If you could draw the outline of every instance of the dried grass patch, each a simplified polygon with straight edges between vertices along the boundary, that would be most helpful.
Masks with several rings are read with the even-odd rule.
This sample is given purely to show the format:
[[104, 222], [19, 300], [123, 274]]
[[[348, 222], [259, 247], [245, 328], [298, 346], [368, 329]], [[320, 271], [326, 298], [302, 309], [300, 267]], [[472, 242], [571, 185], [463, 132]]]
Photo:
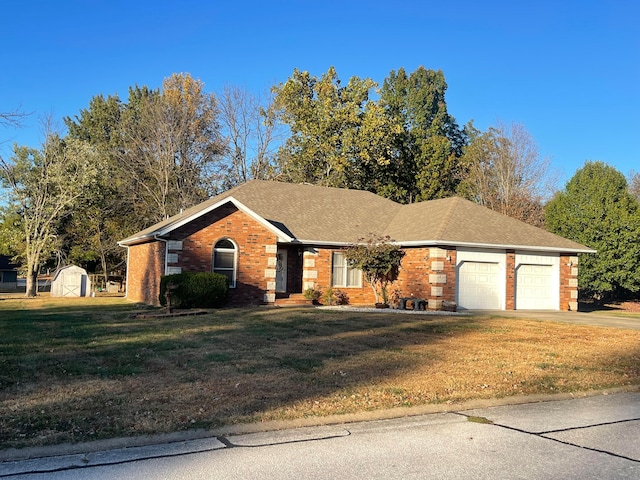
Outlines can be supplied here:
[[[349, 376], [356, 372], [356, 382], [346, 380], [329, 395], [298, 402], [294, 405], [272, 410], [264, 416], [269, 419], [292, 418], [307, 414], [322, 415], [445, 402], [452, 403], [470, 399], [495, 398], [517, 395], [584, 391], [640, 383], [640, 332], [530, 321], [477, 318], [473, 323], [479, 328], [458, 334], [444, 333], [437, 338], [414, 335], [411, 343], [398, 349], [377, 351], [358, 359], [355, 365], [345, 368], [350, 362], [342, 362], [341, 375]], [[395, 364], [393, 371], [378, 376], [370, 369], [382, 364]], [[363, 371], [368, 371], [370, 378], [362, 382]]]
[[640, 332], [515, 319], [456, 316], [425, 316], [322, 311], [311, 309], [241, 309], [216, 311], [204, 316], [161, 319], [134, 319], [130, 312], [136, 307], [121, 300], [92, 299], [70, 305], [38, 303], [36, 308], [0, 302], [0, 415], [0, 444], [6, 447], [165, 432], [210, 427], [239, 422], [296, 418], [503, 396], [591, 390], [640, 383]]

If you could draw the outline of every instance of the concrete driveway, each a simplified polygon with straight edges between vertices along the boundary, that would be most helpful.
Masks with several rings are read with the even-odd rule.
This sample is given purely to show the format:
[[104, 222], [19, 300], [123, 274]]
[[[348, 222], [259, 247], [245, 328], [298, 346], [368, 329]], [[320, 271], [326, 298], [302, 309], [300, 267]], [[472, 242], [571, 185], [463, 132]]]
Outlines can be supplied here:
[[489, 311], [485, 310], [479, 311], [464, 310], [464, 312], [480, 315], [488, 315], [497, 317], [514, 318], [526, 318], [545, 321], [543, 320], [585, 325], [640, 330], [640, 313], [621, 313], [604, 310], [589, 312], [544, 311], [536, 310], [523, 310], [505, 311], [501, 310]]

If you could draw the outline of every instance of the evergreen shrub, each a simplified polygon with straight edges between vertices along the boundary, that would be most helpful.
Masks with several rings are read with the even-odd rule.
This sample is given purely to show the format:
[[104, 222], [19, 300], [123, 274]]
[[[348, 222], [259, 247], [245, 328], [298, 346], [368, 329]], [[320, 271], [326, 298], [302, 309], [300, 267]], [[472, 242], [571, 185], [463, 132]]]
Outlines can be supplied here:
[[166, 306], [166, 297], [167, 285], [171, 284], [175, 286], [171, 295], [171, 306], [175, 308], [213, 308], [222, 307], [226, 302], [228, 294], [228, 284], [227, 277], [218, 273], [200, 272], [183, 272], [183, 273], [164, 276], [161, 278], [160, 293], [160, 304]]

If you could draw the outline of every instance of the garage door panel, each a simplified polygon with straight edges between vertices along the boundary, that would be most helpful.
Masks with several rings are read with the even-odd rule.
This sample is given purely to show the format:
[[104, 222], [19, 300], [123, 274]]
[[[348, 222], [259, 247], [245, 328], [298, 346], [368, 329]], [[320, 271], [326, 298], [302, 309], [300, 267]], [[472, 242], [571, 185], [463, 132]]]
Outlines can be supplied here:
[[554, 272], [553, 266], [549, 265], [523, 265], [518, 266], [516, 274], [516, 309], [556, 309], [555, 301], [553, 276]]
[[500, 298], [499, 277], [500, 269], [498, 263], [480, 262], [473, 262], [465, 261], [460, 265], [458, 275], [458, 303], [460, 308], [469, 309], [501, 309]]

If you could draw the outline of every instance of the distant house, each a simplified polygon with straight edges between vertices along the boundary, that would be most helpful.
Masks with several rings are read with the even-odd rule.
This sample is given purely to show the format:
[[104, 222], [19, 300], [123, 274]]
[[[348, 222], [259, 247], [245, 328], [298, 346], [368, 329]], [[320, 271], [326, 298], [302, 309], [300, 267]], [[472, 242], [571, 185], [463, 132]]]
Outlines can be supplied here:
[[13, 292], [17, 290], [17, 281], [18, 271], [17, 273], [18, 266], [11, 262], [11, 258], [7, 256], [0, 255], [0, 292]]
[[444, 300], [456, 302], [460, 309], [521, 309], [577, 310], [578, 286], [578, 254], [595, 252], [587, 247], [456, 197], [402, 205], [368, 192], [307, 185], [254, 180], [239, 186], [122, 240], [119, 245], [128, 248], [127, 295], [130, 300], [158, 304], [160, 277], [171, 273], [209, 271], [221, 273], [229, 277], [231, 305], [273, 304], [277, 298], [300, 293], [309, 288], [338, 288], [346, 292], [352, 304], [374, 303], [373, 293], [360, 272], [349, 267], [342, 252], [346, 247], [371, 233], [389, 236], [406, 251], [399, 278], [393, 285], [402, 295], [424, 298], [430, 308], [438, 308]]

